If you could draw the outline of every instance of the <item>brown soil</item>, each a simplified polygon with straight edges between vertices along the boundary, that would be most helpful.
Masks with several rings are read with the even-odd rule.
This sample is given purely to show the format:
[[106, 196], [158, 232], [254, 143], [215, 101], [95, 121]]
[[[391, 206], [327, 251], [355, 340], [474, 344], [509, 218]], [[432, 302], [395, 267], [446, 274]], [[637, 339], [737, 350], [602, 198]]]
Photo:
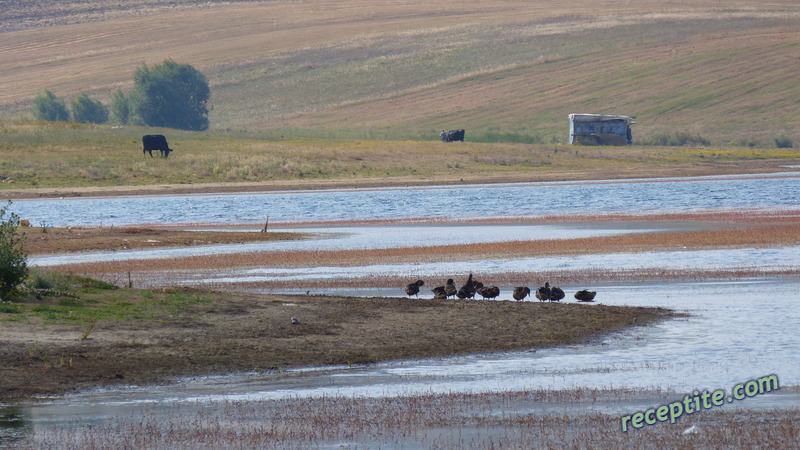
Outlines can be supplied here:
[[[7, 322], [3, 324], [0, 375], [0, 398], [16, 398], [36, 394], [57, 394], [76, 389], [116, 383], [136, 384], [165, 382], [169, 376], [282, 369], [287, 367], [361, 363], [412, 358], [510, 350], [534, 349], [558, 345], [584, 343], [600, 335], [632, 325], [645, 325], [670, 316], [670, 312], [662, 309], [531, 302], [451, 301], [393, 298], [347, 298], [316, 296], [259, 295], [203, 292], [214, 301], [195, 305], [178, 313], [165, 313], [152, 320], [118, 321], [100, 321], [90, 330], [84, 325], [41, 325], [35, 317], [25, 322]], [[133, 303], [138, 298], [133, 290], [114, 291]], [[300, 324], [292, 325], [291, 317], [299, 318]], [[46, 296], [45, 302], [57, 302]], [[88, 332], [88, 339], [79, 338]]]
[[[163, 61], [165, 45], [169, 45], [169, 55], [177, 61], [197, 61], [208, 67], [224, 65], [258, 55], [267, 56], [315, 45], [320, 47], [377, 33], [400, 33], [431, 27], [445, 27], [476, 23], [498, 23], [560, 15], [558, 8], [519, 1], [498, 3], [453, 1], [432, 3], [418, 0], [377, 6], [372, 2], [353, 0], [323, 5], [299, 2], [233, 3], [210, 7], [204, 2], [195, 2], [195, 7], [175, 8], [174, 2], [152, 2], [153, 8], [134, 3], [132, 8], [113, 8], [106, 20], [94, 12], [75, 9], [65, 19], [57, 20], [58, 12], [48, 8], [40, 11], [18, 11], [33, 25], [32, 29], [4, 34], [2, 77], [0, 104], [28, 101], [43, 89], [50, 88], [55, 92], [82, 92], [87, 88], [86, 75], [94, 79], [93, 87], [129, 82], [132, 62]], [[607, 14], [663, 9], [666, 5], [661, 1], [647, 5], [607, 7], [602, 11]], [[681, 7], [682, 11], [708, 6], [708, 0], [701, 0]], [[9, 16], [8, 24], [22, 25], [23, 21]], [[585, 5], [575, 10], [591, 10]], [[730, 9], [735, 7], [733, 2], [727, 2]], [[1, 28], [11, 27], [4, 21]]]
[[117, 227], [95, 228], [72, 227], [64, 228], [46, 227], [22, 228], [25, 238], [24, 249], [28, 254], [56, 253], [98, 250], [122, 250], [164, 247], [182, 247], [202, 245], [221, 244], [297, 239], [301, 239], [305, 236], [300, 233], [279, 232], [271, 231], [265, 233], [228, 231], [182, 230], [142, 227]]

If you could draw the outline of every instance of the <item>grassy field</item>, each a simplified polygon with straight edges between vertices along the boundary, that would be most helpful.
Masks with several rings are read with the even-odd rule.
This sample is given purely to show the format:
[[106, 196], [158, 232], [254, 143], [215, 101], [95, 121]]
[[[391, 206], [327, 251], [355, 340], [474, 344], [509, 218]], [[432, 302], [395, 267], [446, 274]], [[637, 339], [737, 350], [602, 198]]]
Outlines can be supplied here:
[[[798, 163], [798, 153], [792, 149], [735, 147], [719, 148], [637, 146], [623, 147], [581, 147], [562, 144], [444, 143], [437, 141], [364, 140], [356, 139], [275, 139], [262, 132], [188, 132], [131, 127], [95, 126], [60, 123], [43, 123], [26, 120], [0, 120], [0, 176], [6, 181], [0, 184], [0, 192], [20, 191], [31, 188], [143, 186], [156, 183], [187, 186], [208, 183], [236, 184], [240, 182], [296, 182], [313, 183], [305, 187], [320, 187], [320, 182], [357, 179], [399, 184], [434, 182], [530, 181], [608, 177], [613, 178], [747, 172], [758, 172], [761, 165], [779, 166]], [[166, 133], [174, 151], [168, 159], [144, 157], [141, 150], [141, 135], [153, 131]]]
[[[597, 9], [594, 2], [470, 1], [376, 3], [364, 0], [237, 2], [214, 3], [153, 0], [52, 3], [29, 0], [1, 7], [0, 117], [13, 118], [29, 113], [33, 96], [47, 88], [67, 100], [84, 91], [107, 102], [113, 90], [130, 88], [132, 71], [141, 63], [156, 64], [168, 58], [195, 66], [209, 77], [213, 93], [210, 119], [214, 131], [271, 130], [271, 137], [434, 140], [442, 128], [466, 128], [468, 141], [519, 141], [548, 144], [566, 141], [569, 112], [615, 113], [637, 116], [633, 140], [643, 144], [665, 135], [685, 133], [704, 138], [716, 146], [771, 147], [779, 136], [800, 142], [796, 74], [800, 43], [800, 8], [792, 1], [649, 1], [607, 4]], [[226, 176], [242, 177], [230, 169], [221, 164]]]

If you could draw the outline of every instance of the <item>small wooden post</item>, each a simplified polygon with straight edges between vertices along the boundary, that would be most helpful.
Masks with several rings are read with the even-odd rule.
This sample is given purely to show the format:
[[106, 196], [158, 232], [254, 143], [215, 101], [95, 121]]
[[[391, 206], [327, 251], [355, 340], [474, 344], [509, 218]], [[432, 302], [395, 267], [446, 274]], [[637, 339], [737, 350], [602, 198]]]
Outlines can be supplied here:
[[128, 271], [128, 288], [132, 288], [133, 285], [131, 277], [131, 273], [132, 272]]
[[262, 232], [267, 232], [268, 230], [269, 217], [267, 215], [266, 220], [264, 226], [261, 231]]

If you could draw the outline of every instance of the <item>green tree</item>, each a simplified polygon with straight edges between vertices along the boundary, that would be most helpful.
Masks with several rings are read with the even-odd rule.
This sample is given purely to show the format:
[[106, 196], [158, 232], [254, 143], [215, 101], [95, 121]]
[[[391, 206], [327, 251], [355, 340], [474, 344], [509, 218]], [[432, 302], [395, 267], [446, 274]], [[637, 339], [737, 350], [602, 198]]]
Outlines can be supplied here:
[[79, 123], [92, 123], [103, 124], [108, 122], [109, 114], [108, 108], [98, 100], [91, 99], [86, 93], [82, 93], [70, 102], [70, 107], [73, 121]]
[[0, 209], [0, 297], [4, 300], [8, 300], [9, 296], [13, 294], [17, 286], [23, 282], [28, 274], [27, 257], [22, 248], [24, 241], [24, 236], [18, 233], [20, 222], [19, 216], [13, 212], [8, 215], [8, 210], [11, 204], [11, 201]]
[[206, 77], [190, 65], [177, 63], [166, 59], [162, 64], [151, 68], [144, 64], [137, 68], [133, 76], [134, 86], [127, 100], [132, 112], [144, 125], [199, 131], [208, 129], [208, 102], [210, 98], [210, 91]]
[[36, 119], [47, 121], [63, 121], [65, 122], [69, 120], [69, 113], [65, 105], [64, 101], [55, 96], [51, 91], [46, 90], [34, 98], [33, 105], [33, 114]]
[[111, 117], [114, 122], [123, 125], [129, 123], [130, 117], [130, 110], [128, 98], [122, 91], [120, 88], [112, 94], [111, 109]]

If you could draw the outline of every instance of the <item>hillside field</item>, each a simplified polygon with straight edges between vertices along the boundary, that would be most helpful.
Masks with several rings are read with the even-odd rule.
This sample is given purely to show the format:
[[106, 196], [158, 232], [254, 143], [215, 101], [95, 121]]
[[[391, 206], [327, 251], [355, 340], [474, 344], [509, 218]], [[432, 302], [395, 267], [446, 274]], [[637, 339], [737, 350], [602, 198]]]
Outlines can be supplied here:
[[22, 0], [0, 3], [0, 118], [7, 121], [30, 115], [32, 99], [46, 88], [68, 101], [84, 91], [108, 104], [114, 89], [130, 89], [132, 73], [142, 62], [152, 66], [168, 59], [190, 64], [208, 76], [212, 91], [211, 132], [270, 132], [272, 137], [435, 140], [440, 129], [466, 128], [468, 141], [564, 144], [568, 134], [567, 114], [574, 112], [636, 115], [634, 143], [647, 144], [663, 136], [691, 135], [718, 147], [773, 148], [777, 137], [800, 142], [800, 84], [796, 81], [800, 54], [800, 5], [792, 1], [717, 1], [705, 0], [617, 2], [572, 2], [507, 0], [426, 2], [421, 0], [398, 2], [351, 0], [184, 2], [161, 0], [54, 2]]

